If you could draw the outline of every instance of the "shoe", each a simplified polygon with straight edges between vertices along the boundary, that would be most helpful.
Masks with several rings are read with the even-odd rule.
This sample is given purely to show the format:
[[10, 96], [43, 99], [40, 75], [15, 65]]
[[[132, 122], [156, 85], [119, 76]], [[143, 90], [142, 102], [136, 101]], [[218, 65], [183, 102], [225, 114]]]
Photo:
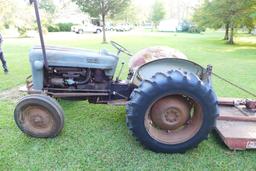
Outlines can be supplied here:
[[3, 70], [5, 71], [3, 72], [7, 74], [9, 72], [7, 68], [6, 68]]

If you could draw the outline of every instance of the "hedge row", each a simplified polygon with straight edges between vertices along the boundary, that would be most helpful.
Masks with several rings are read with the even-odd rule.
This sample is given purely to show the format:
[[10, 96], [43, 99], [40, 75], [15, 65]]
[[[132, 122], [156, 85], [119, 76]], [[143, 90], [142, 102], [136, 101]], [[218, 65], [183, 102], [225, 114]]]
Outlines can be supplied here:
[[48, 32], [69, 32], [71, 31], [71, 27], [74, 25], [71, 23], [57, 23], [59, 24], [55, 24], [49, 25], [47, 26]]

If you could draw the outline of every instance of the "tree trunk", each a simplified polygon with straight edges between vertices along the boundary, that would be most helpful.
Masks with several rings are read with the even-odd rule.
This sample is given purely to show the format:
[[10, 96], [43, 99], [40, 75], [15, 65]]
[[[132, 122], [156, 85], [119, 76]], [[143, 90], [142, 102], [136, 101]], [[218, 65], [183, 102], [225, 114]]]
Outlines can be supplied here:
[[229, 40], [229, 26], [228, 22], [225, 26], [225, 33], [224, 40]]
[[234, 38], [233, 40], [234, 34], [234, 26], [232, 24], [230, 32], [230, 37], [228, 41], [228, 44], [234, 44]]
[[106, 21], [105, 23], [106, 19], [105, 21], [106, 17], [106, 12], [105, 5], [105, 1], [101, 1], [101, 13], [103, 25], [103, 31], [102, 29], [103, 35], [103, 42], [101, 43], [107, 43], [106, 36], [106, 28], [105, 30], [106, 26]]
[[103, 29], [103, 43], [107, 43], [106, 36], [106, 31], [105, 29], [106, 25], [105, 20], [105, 16], [103, 13], [102, 15]]
[[252, 28], [249, 28], [248, 30], [248, 34], [252, 34]]

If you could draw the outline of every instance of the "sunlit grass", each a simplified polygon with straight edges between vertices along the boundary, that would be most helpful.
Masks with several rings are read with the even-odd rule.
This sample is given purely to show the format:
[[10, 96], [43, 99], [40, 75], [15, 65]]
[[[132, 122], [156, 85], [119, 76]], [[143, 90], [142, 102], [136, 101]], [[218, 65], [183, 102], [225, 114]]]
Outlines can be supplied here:
[[[65, 126], [61, 135], [54, 139], [36, 139], [28, 137], [21, 133], [16, 126], [13, 119], [13, 110], [16, 102], [12, 101], [0, 101], [0, 170], [95, 170], [98, 168], [110, 170], [222, 170], [256, 170], [256, 156], [254, 151], [240, 151], [234, 152], [230, 151], [225, 147], [216, 134], [211, 134], [208, 140], [203, 142], [195, 149], [191, 150], [184, 154], [158, 154], [144, 149], [127, 130], [125, 123], [125, 107], [115, 107], [103, 105], [93, 105], [86, 102], [78, 102], [60, 101], [65, 113]], [[165, 33], [152, 33], [148, 32], [137, 34], [113, 34], [109, 35], [109, 40], [114, 40], [123, 44], [134, 53], [142, 48], [155, 45], [164, 45], [176, 48], [183, 52], [192, 60], [204, 66], [211, 63], [215, 72], [256, 93], [256, 44], [250, 42], [255, 42], [256, 37], [236, 38], [238, 42], [234, 47], [226, 44], [221, 39], [223, 35], [215, 32], [200, 34]], [[0, 90], [11, 88], [24, 83], [25, 77], [30, 74], [30, 68], [28, 60], [28, 54], [29, 50], [33, 45], [38, 43], [38, 39], [5, 39], [4, 49], [10, 69], [10, 72], [7, 76], [0, 72]], [[101, 45], [101, 35], [92, 35], [86, 34], [82, 36], [70, 34], [61, 34], [59, 38], [50, 34], [47, 38], [48, 44], [53, 44], [98, 50], [104, 47], [115, 53], [113, 48], [109, 45]], [[213, 77], [214, 88], [219, 96], [250, 97]], [[127, 64], [121, 78], [125, 79], [127, 74], [128, 67]], [[128, 64], [128, 56], [122, 56], [119, 60], [124, 61]]]

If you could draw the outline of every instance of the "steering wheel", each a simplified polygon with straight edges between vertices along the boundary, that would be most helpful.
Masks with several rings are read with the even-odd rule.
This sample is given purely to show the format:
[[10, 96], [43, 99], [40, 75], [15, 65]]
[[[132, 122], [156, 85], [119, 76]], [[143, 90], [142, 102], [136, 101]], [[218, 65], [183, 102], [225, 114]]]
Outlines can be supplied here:
[[118, 51], [117, 55], [118, 53], [118, 55], [122, 52], [130, 56], [132, 56], [131, 52], [127, 49], [121, 45], [114, 41], [110, 41], [111, 45], [117, 49]]

